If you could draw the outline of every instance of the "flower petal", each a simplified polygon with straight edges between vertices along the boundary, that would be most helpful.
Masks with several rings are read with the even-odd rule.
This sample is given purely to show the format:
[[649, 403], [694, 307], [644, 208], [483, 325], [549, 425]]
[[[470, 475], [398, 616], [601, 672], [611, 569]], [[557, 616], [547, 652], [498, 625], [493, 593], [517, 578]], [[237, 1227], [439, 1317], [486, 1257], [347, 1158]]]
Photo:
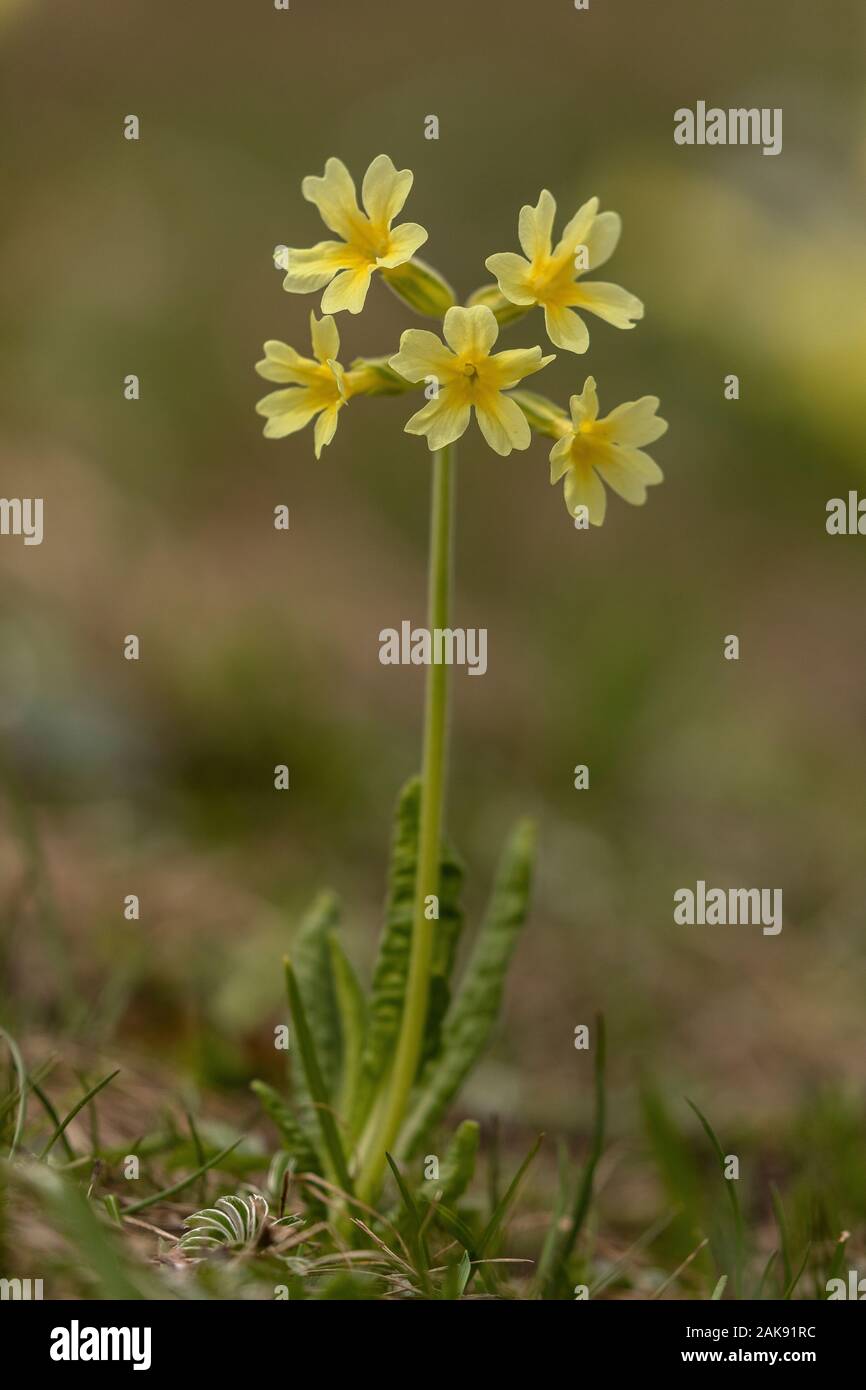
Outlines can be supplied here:
[[317, 459], [321, 456], [321, 451], [333, 439], [337, 426], [339, 412], [342, 402], [338, 402], [323, 410], [316, 421], [314, 429], [314, 443], [315, 455]]
[[390, 233], [387, 255], [377, 257], [377, 265], [384, 268], [394, 268], [411, 259], [414, 254], [428, 239], [428, 232], [419, 224], [410, 222], [401, 224]]
[[463, 435], [469, 423], [471, 411], [469, 403], [459, 393], [440, 390], [438, 397], [428, 403], [408, 420], [404, 428], [405, 432], [427, 436], [428, 446], [433, 451], [443, 448]]
[[596, 462], [603, 481], [610, 487], [624, 500], [633, 505], [642, 505], [646, 500], [646, 484], [639, 472], [620, 456], [621, 451], [610, 449]]
[[645, 396], [636, 401], [626, 402], [617, 407], [605, 418], [604, 422], [608, 427], [608, 437], [613, 443], [627, 445], [642, 446], [654, 442], [664, 434], [668, 427], [667, 421], [656, 415], [660, 402], [657, 396]]
[[527, 258], [533, 263], [551, 254], [552, 231], [556, 210], [556, 203], [551, 193], [545, 189], [541, 191], [537, 206], [526, 205], [521, 208], [519, 216], [518, 235], [521, 246]]
[[444, 317], [443, 332], [446, 341], [456, 354], [478, 361], [487, 357], [498, 336], [499, 330], [496, 319], [490, 308], [485, 305], [478, 305], [468, 308], [453, 306], [448, 309]]
[[555, 354], [542, 355], [542, 348], [536, 346], [528, 349], [509, 349], [495, 354], [490, 358], [483, 371], [484, 379], [494, 382], [498, 389], [507, 389], [514, 386], [525, 377], [538, 371], [555, 359]]
[[413, 172], [408, 169], [397, 171], [389, 156], [380, 153], [369, 165], [362, 183], [362, 200], [367, 214], [371, 221], [382, 227], [388, 227], [404, 206], [414, 180]]
[[453, 355], [436, 334], [428, 330], [410, 329], [402, 333], [398, 353], [390, 359], [389, 365], [408, 381], [419, 382], [430, 376], [440, 378], [453, 366], [455, 360]]
[[287, 272], [283, 281], [283, 289], [293, 293], [310, 293], [324, 287], [339, 270], [355, 263], [357, 255], [341, 241], [323, 241], [310, 248], [287, 250]]
[[646, 486], [654, 485], [662, 482], [664, 478], [663, 471], [651, 456], [641, 450], [625, 446], [612, 449], [612, 458], [629, 470]]
[[565, 350], [581, 354], [585, 352], [589, 345], [589, 333], [585, 324], [571, 309], [558, 305], [547, 304], [545, 308], [545, 320], [548, 336], [555, 345]]
[[480, 429], [489, 446], [499, 455], [506, 456], [514, 449], [527, 449], [531, 441], [531, 429], [517, 402], [498, 392], [483, 392], [475, 402], [476, 415]]
[[602, 525], [604, 520], [606, 511], [606, 496], [603, 484], [592, 468], [585, 466], [571, 468], [565, 477], [564, 492], [566, 504], [570, 512], [574, 517], [579, 506], [587, 506], [589, 522], [593, 525]]
[[326, 162], [324, 176], [306, 176], [302, 182], [302, 193], [304, 198], [316, 205], [326, 226], [347, 241], [351, 241], [353, 233], [362, 215], [357, 205], [355, 186], [350, 174], [341, 160], [331, 157]]
[[313, 352], [320, 363], [326, 363], [330, 359], [336, 359], [339, 353], [340, 339], [334, 318], [327, 315], [320, 320], [316, 319], [315, 314], [311, 312], [310, 319], [310, 327]]
[[301, 387], [291, 387], [284, 390], [273, 392], [256, 403], [256, 412], [266, 417], [265, 436], [271, 438], [280, 438], [303, 428], [322, 407], [321, 399], [308, 389]]
[[319, 370], [318, 364], [314, 361], [298, 354], [295, 349], [277, 340], [270, 340], [264, 344], [265, 359], [255, 364], [255, 371], [265, 379], [272, 382], [310, 385], [316, 380]]
[[588, 253], [588, 267], [593, 270], [605, 263], [615, 250], [621, 235], [622, 221], [617, 213], [609, 211], [596, 215], [583, 241]]
[[323, 313], [328, 314], [346, 310], [353, 314], [358, 314], [363, 309], [369, 287], [373, 267], [369, 264], [355, 269], [346, 269], [337, 274], [325, 290], [321, 304]]
[[566, 258], [573, 259], [575, 251], [578, 245], [586, 244], [594, 220], [598, 212], [599, 200], [596, 196], [583, 204], [565, 226], [562, 235], [553, 252], [554, 258], [558, 260]]
[[556, 441], [550, 451], [549, 457], [550, 463], [550, 478], [551, 484], [557, 483], [571, 465], [571, 450], [574, 439], [574, 434], [569, 432]]
[[536, 302], [535, 295], [527, 286], [527, 279], [531, 269], [530, 263], [523, 257], [515, 253], [505, 252], [492, 255], [486, 259], [485, 265], [497, 280], [500, 292], [511, 302], [517, 304], [532, 304]]
[[579, 283], [575, 287], [571, 297], [573, 303], [595, 314], [604, 320], [621, 329], [631, 329], [634, 325], [633, 320], [643, 319], [644, 307], [641, 301], [620, 286], [601, 282]]
[[599, 407], [595, 377], [590, 376], [586, 378], [581, 395], [572, 395], [569, 404], [572, 421], [576, 430], [583, 422], [592, 422], [597, 419]]

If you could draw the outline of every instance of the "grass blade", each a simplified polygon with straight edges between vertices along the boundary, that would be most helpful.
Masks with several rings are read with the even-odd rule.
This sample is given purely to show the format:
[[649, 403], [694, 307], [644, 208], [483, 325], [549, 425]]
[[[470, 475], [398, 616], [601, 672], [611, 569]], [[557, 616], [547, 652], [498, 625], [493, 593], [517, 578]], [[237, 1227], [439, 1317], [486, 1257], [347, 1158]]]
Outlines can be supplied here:
[[590, 1149], [575, 1196], [569, 1225], [551, 1246], [548, 1268], [539, 1268], [538, 1281], [542, 1298], [553, 1298], [564, 1277], [565, 1269], [583, 1225], [592, 1199], [595, 1172], [603, 1149], [606, 1119], [605, 1069], [606, 1065], [606, 1031], [604, 1017], [598, 1014], [595, 1025], [596, 1041], [594, 1056], [594, 1123]]
[[407, 1243], [413, 1264], [425, 1294], [430, 1298], [433, 1292], [429, 1276], [429, 1259], [420, 1216], [415, 1202], [392, 1155], [386, 1151], [386, 1159], [393, 1175], [405, 1207], [407, 1216]]
[[[39, 1083], [31, 1076], [30, 1085], [33, 1092], [42, 1105], [51, 1122], [59, 1130], [62, 1122], [50, 1099]], [[61, 1130], [59, 1136], [67, 1158], [70, 1162], [75, 1160], [75, 1154], [65, 1133]]]
[[183, 1190], [206, 1172], [215, 1167], [239, 1146], [242, 1141], [240, 1138], [208, 1160], [193, 1172], [176, 1183], [148, 1197], [124, 1207], [120, 1211], [121, 1217], [131, 1216], [156, 1204], [163, 1200], [167, 1200]]
[[14, 1158], [22, 1135], [26, 1118], [28, 1090], [28, 1082], [26, 1070], [21, 1053], [16, 1042], [5, 1029], [0, 1028], [0, 1035], [7, 1044], [18, 1079], [18, 1095], [16, 1120], [8, 1156], [10, 1160]]
[[477, 1245], [477, 1258], [481, 1259], [498, 1234], [508, 1214], [516, 1199], [526, 1173], [534, 1160], [546, 1135], [540, 1133], [520, 1166], [492, 1215]]
[[800, 1264], [795, 1274], [788, 1284], [782, 1296], [785, 1301], [790, 1300], [805, 1270], [808, 1259], [811, 1249], [811, 1242], [806, 1247]]
[[39, 1155], [40, 1159], [44, 1161], [56, 1141], [61, 1137], [72, 1120], [94, 1097], [118, 1075], [120, 1069], [116, 1069], [88, 1090], [85, 1094], [68, 1113], [63, 1121], [55, 1129], [51, 1137]]
[[781, 1194], [775, 1184], [770, 1185], [771, 1200], [780, 1238], [780, 1247], [783, 1265], [784, 1286], [788, 1285], [792, 1277], [792, 1267], [790, 1255], [790, 1238]]
[[715, 1152], [719, 1162], [723, 1180], [727, 1189], [733, 1215], [735, 1244], [735, 1287], [736, 1297], [740, 1299], [742, 1292], [743, 1234], [743, 1222], [736, 1187], [736, 1179], [729, 1179], [724, 1176], [726, 1157], [720, 1143], [710, 1123], [694, 1103], [686, 1097], [687, 1103], [697, 1117]]

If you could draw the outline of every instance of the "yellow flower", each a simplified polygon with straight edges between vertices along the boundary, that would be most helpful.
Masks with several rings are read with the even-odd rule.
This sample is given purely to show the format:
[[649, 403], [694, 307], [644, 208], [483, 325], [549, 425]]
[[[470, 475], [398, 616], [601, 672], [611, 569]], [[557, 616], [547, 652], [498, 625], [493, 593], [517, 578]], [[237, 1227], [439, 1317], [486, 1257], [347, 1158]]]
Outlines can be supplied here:
[[413, 329], [402, 332], [399, 352], [391, 360], [391, 366], [411, 383], [434, 377], [439, 393], [406, 422], [405, 432], [426, 435], [430, 450], [437, 450], [461, 437], [468, 425], [473, 406], [483, 436], [493, 450], [504, 457], [514, 449], [527, 449], [531, 439], [530, 427], [518, 404], [501, 393], [553, 360], [553, 355], [543, 357], [541, 348], [516, 349], [490, 354], [499, 332], [494, 314], [485, 305], [468, 308], [453, 306], [445, 314], [443, 329], [445, 343], [432, 331]]
[[564, 489], [566, 504], [573, 516], [581, 505], [587, 508], [589, 522], [601, 526], [605, 517], [606, 495], [602, 480], [627, 502], [638, 506], [646, 501], [646, 488], [663, 480], [662, 470], [640, 446], [655, 442], [668, 428], [667, 422], [656, 415], [660, 400], [654, 396], [646, 396], [619, 406], [603, 419], [598, 419], [598, 402], [595, 379], [588, 377], [581, 395], [573, 395], [570, 400], [571, 420], [564, 415], [550, 427], [560, 436], [550, 452], [551, 480], [553, 484], [565, 477]]
[[334, 438], [340, 409], [352, 393], [349, 377], [336, 359], [341, 343], [333, 316], [319, 320], [311, 313], [310, 318], [312, 345], [316, 360], [304, 357], [282, 342], [271, 340], [264, 344], [265, 358], [256, 364], [256, 371], [268, 381], [293, 383], [285, 389], [272, 392], [256, 403], [256, 412], [267, 418], [263, 434], [269, 438], [280, 438], [301, 429], [317, 416], [314, 432], [315, 455], [319, 459], [322, 449]]
[[325, 240], [308, 249], [289, 249], [284, 289], [294, 293], [309, 293], [326, 287], [320, 306], [324, 314], [347, 310], [355, 315], [363, 309], [373, 270], [395, 268], [407, 262], [427, 239], [427, 231], [416, 223], [404, 223], [392, 229], [391, 224], [404, 205], [413, 183], [413, 173], [409, 169], [397, 171], [389, 156], [381, 154], [372, 161], [364, 177], [362, 187], [363, 212], [358, 208], [354, 182], [342, 161], [334, 157], [327, 159], [324, 176], [303, 178], [302, 195], [316, 205], [326, 226], [343, 240]]
[[502, 296], [514, 304], [528, 307], [537, 304], [544, 308], [547, 332], [554, 345], [579, 354], [588, 350], [590, 332], [573, 307], [582, 308], [623, 329], [632, 328], [645, 312], [641, 301], [617, 285], [602, 282], [580, 283], [580, 275], [605, 263], [614, 251], [621, 233], [621, 218], [614, 212], [598, 213], [599, 199], [593, 198], [584, 204], [566, 226], [557, 245], [552, 250], [552, 233], [557, 204], [549, 191], [543, 189], [536, 207], [524, 206], [520, 211], [518, 235], [525, 257], [512, 253], [497, 253], [484, 262], [497, 279]]

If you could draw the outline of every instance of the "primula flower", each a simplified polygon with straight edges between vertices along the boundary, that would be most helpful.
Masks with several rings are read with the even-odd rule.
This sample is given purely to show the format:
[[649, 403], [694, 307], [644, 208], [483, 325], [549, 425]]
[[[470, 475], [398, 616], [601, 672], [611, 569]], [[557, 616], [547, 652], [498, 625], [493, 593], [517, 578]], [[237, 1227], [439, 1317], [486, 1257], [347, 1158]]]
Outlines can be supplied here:
[[351, 374], [347, 374], [336, 359], [341, 344], [334, 318], [327, 316], [318, 321], [312, 312], [310, 318], [312, 346], [316, 361], [302, 356], [291, 347], [273, 339], [264, 344], [265, 358], [256, 364], [256, 371], [269, 382], [293, 383], [285, 389], [272, 392], [257, 402], [256, 411], [267, 418], [263, 434], [269, 438], [280, 438], [301, 429], [317, 416], [314, 433], [315, 455], [320, 458], [322, 448], [332, 440], [336, 430], [339, 411], [352, 393]]
[[[621, 218], [614, 212], [598, 213], [599, 199], [593, 198], [584, 204], [566, 226], [559, 241], [552, 250], [552, 233], [557, 204], [549, 191], [543, 190], [535, 207], [526, 204], [520, 211], [518, 234], [525, 257], [509, 252], [492, 255], [484, 263], [497, 279], [502, 296], [519, 306], [542, 305], [549, 337], [556, 346], [579, 354], [588, 350], [590, 332], [573, 307], [582, 308], [623, 329], [632, 328], [645, 311], [640, 300], [617, 285], [600, 282], [581, 283], [579, 276], [604, 264], [614, 252], [621, 233]], [[586, 248], [579, 258], [578, 248]]]
[[399, 350], [389, 364], [406, 379], [415, 383], [435, 377], [439, 394], [408, 420], [405, 429], [408, 433], [426, 435], [430, 450], [438, 450], [455, 441], [466, 431], [473, 406], [482, 435], [493, 450], [504, 457], [514, 449], [527, 449], [531, 439], [530, 427], [517, 402], [501, 393], [552, 361], [554, 355], [543, 356], [541, 347], [509, 350], [490, 355], [500, 329], [492, 312], [486, 305], [469, 308], [449, 307], [442, 324], [445, 343], [432, 331], [415, 329], [403, 331]]
[[347, 310], [355, 315], [363, 309], [372, 274], [377, 269], [393, 269], [407, 262], [427, 239], [427, 230], [415, 223], [404, 223], [392, 229], [391, 223], [401, 210], [414, 183], [412, 170], [397, 170], [387, 154], [375, 157], [364, 176], [362, 187], [363, 212], [358, 208], [354, 181], [342, 161], [333, 157], [327, 160], [323, 177], [309, 176], [302, 180], [302, 196], [316, 205], [326, 226], [343, 240], [325, 240], [308, 249], [289, 249], [283, 289], [295, 293], [315, 292], [327, 286], [320, 305], [324, 314]]
[[560, 436], [550, 452], [551, 484], [565, 477], [564, 490], [566, 505], [573, 516], [581, 505], [586, 507], [590, 524], [603, 524], [606, 508], [605, 483], [627, 502], [638, 506], [646, 502], [646, 488], [663, 480], [662, 470], [640, 446], [652, 443], [663, 435], [668, 427], [667, 422], [656, 415], [660, 400], [653, 395], [620, 405], [604, 418], [598, 419], [598, 401], [595, 379], [588, 376], [581, 394], [570, 397], [571, 420], [564, 415], [550, 423], [549, 432]]

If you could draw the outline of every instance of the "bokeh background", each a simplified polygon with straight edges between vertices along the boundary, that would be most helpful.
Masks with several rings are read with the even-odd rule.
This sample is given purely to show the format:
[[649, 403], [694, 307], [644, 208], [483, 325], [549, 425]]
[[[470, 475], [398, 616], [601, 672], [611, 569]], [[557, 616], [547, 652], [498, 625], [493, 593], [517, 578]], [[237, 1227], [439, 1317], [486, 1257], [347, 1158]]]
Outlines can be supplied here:
[[[653, 450], [667, 476], [642, 510], [612, 499], [603, 530], [576, 534], [548, 474], [544, 444], [500, 460], [472, 428], [460, 446], [456, 621], [489, 629], [489, 673], [481, 680], [456, 672], [449, 829], [469, 866], [468, 907], [477, 920], [502, 838], [518, 813], [538, 819], [540, 852], [534, 909], [513, 968], [503, 1023], [459, 1110], [579, 1137], [589, 1117], [591, 1060], [572, 1048], [573, 1029], [603, 1008], [609, 1027], [613, 1152], [639, 1157], [641, 1083], [657, 1088], [687, 1130], [687, 1093], [766, 1167], [844, 1185], [850, 1211], [866, 1210], [863, 1157], [866, 688], [866, 540], [826, 536], [826, 500], [866, 486], [863, 6], [857, 1], [595, 0], [581, 13], [567, 0], [297, 1], [283, 14], [266, 1], [8, 0], [0, 6], [2, 493], [45, 498], [44, 545], [0, 538], [3, 1010], [21, 1036], [76, 1039], [89, 1058], [124, 1055], [168, 1097], [181, 1090], [248, 1116], [247, 1079], [275, 1067], [271, 1028], [282, 1016], [278, 962], [299, 912], [320, 885], [341, 893], [351, 950], [365, 964], [375, 949], [393, 798], [419, 760], [421, 674], [378, 664], [379, 628], [423, 621], [430, 461], [423, 441], [403, 435], [407, 400], [361, 401], [343, 414], [335, 442], [316, 463], [309, 431], [278, 443], [262, 440], [253, 365], [269, 336], [306, 348], [310, 299], [284, 294], [272, 249], [323, 235], [299, 182], [337, 153], [358, 177], [380, 150], [416, 172], [407, 214], [431, 232], [423, 253], [465, 296], [486, 280], [485, 255], [516, 247], [517, 209], [550, 187], [566, 216], [592, 194], [624, 216], [622, 244], [604, 274], [645, 300], [646, 320], [627, 334], [593, 320], [585, 359], [560, 354], [537, 387], [563, 400], [594, 373], [604, 407], [658, 393], [671, 431]], [[784, 889], [784, 932], [673, 925], [673, 891], [696, 882]], [[784, 108], [784, 149], [676, 147], [672, 113], [696, 103]], [[343, 359], [392, 351], [412, 314], [375, 281], [362, 317], [341, 316]], [[513, 343], [542, 341], [538, 316], [509, 331]], [[141, 896], [141, 923], [123, 921], [125, 894]], [[291, 792], [274, 792], [273, 766], [291, 766]], [[141, 661], [122, 659], [124, 634], [140, 635]], [[288, 535], [271, 527], [276, 504], [292, 509]], [[573, 790], [574, 764], [590, 765], [591, 790]], [[141, 400], [123, 400], [126, 374], [141, 376]], [[740, 662], [722, 659], [727, 633], [740, 636]], [[127, 113], [141, 118], [139, 143], [122, 138]], [[724, 400], [726, 374], [740, 375], [740, 400]], [[440, 119], [439, 141], [423, 139], [429, 113]]]

